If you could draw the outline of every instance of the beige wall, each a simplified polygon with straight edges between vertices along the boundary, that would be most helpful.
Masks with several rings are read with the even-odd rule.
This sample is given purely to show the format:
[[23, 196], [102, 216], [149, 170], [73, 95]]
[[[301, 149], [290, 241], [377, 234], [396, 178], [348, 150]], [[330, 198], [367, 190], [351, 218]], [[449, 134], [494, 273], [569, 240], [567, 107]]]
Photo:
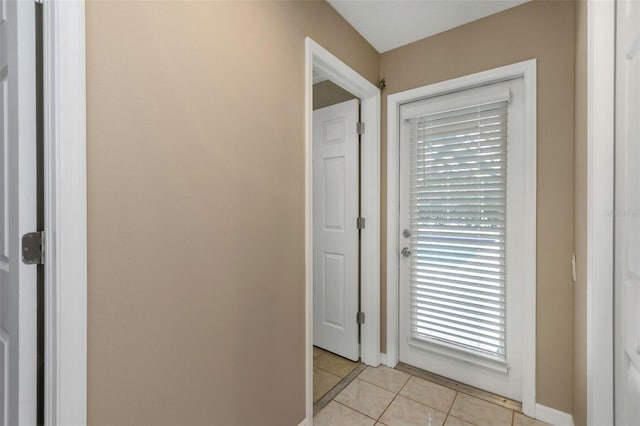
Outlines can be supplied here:
[[[584, 286], [584, 209], [586, 192], [585, 76], [573, 63], [585, 64], [585, 8], [563, 1], [530, 3], [380, 55], [324, 1], [267, 2], [90, 2], [87, 7], [89, 254], [89, 422], [96, 425], [189, 424], [296, 425], [304, 415], [304, 36], [309, 35], [375, 84], [384, 76], [388, 85], [383, 95], [383, 118], [386, 114], [385, 95], [535, 57], [538, 61], [538, 402], [570, 413], [575, 408], [577, 426], [585, 423], [585, 330], [583, 326], [586, 313]], [[386, 123], [383, 119], [382, 195], [382, 343], [385, 351], [386, 237]], [[574, 246], [578, 255], [578, 285], [571, 287], [570, 255]], [[574, 97], [576, 146], [574, 152]]]
[[[567, 1], [535, 1], [388, 52], [381, 56], [380, 78], [386, 78], [387, 88], [383, 94], [382, 114], [386, 117], [386, 95], [421, 86], [533, 58], [538, 60], [538, 121], [537, 272], [537, 399], [539, 403], [567, 412], [573, 412], [574, 363], [573, 294], [571, 266], [571, 256], [574, 244], [574, 107], [574, 3]], [[383, 136], [382, 183], [382, 223], [386, 224], [386, 158], [386, 141]], [[386, 294], [386, 267], [385, 263], [386, 231], [383, 224], [382, 237], [382, 295]], [[383, 120], [382, 134], [386, 136], [386, 126]], [[383, 346], [387, 331], [383, 330]]]
[[574, 421], [576, 426], [586, 426], [587, 404], [587, 374], [586, 370], [587, 346], [587, 299], [586, 295], [587, 215], [587, 4], [586, 0], [579, 0], [575, 2], [576, 24], [575, 107], [575, 197], [574, 201], [575, 209], [574, 241], [576, 257], [576, 282], [574, 290], [574, 322], [575, 326], [574, 345]]
[[357, 98], [357, 97], [329, 80], [313, 85], [313, 110], [319, 109], [325, 107], [330, 106], [353, 99]]
[[304, 38], [308, 34], [372, 82], [379, 81], [379, 55], [326, 2], [107, 2], [87, 4], [88, 220], [89, 285], [88, 304], [88, 417], [90, 425], [296, 425], [305, 417], [304, 322]]

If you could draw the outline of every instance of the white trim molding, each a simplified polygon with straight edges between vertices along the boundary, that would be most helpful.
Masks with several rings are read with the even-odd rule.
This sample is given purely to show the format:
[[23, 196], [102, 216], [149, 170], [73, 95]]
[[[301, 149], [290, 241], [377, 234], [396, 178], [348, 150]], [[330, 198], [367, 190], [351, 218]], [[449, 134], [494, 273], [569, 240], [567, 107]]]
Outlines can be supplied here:
[[[380, 353], [379, 356], [380, 364], [387, 366], [389, 366], [387, 360], [387, 354], [383, 353]], [[395, 365], [389, 367], [394, 368], [395, 368]]]
[[66, 1], [48, 0], [43, 3], [44, 66], [45, 172], [45, 353], [45, 424], [49, 426], [87, 425], [87, 291], [86, 142], [85, 35], [85, 4], [83, 0]]
[[[537, 67], [535, 59], [526, 61], [390, 95], [387, 102], [388, 115], [387, 122], [388, 133], [387, 138], [387, 289], [387, 348], [386, 365], [392, 367], [398, 363], [399, 286], [399, 248], [398, 244], [399, 228], [399, 111], [401, 105], [411, 102], [452, 92], [521, 77], [523, 78], [525, 102], [525, 147], [526, 169], [524, 173], [524, 186], [528, 194], [536, 194], [537, 181], [536, 174], [536, 73]], [[522, 402], [523, 412], [530, 417], [535, 417], [536, 411], [536, 239], [536, 197], [526, 197], [524, 210], [526, 214], [523, 221], [526, 232], [522, 239], [523, 276], [525, 277], [522, 290], [522, 321], [523, 325], [522, 342]]]
[[554, 426], [574, 426], [574, 421], [572, 415], [568, 414], [568, 413], [539, 404], [536, 404], [536, 419], [550, 424]]
[[588, 59], [587, 132], [587, 334], [587, 424], [591, 426], [614, 425], [614, 407], [613, 308], [614, 198], [614, 105], [615, 83], [614, 65], [615, 61], [615, 3], [611, 0], [589, 0], [587, 4], [588, 35], [587, 48]]
[[361, 234], [361, 288], [360, 297], [361, 309], [366, 315], [366, 321], [361, 326], [361, 361], [368, 365], [378, 366], [380, 362], [380, 277], [379, 270], [380, 248], [380, 90], [370, 82], [310, 38], [305, 39], [305, 279], [306, 291], [305, 295], [306, 313], [306, 407], [307, 419], [313, 419], [313, 375], [312, 356], [313, 334], [313, 216], [312, 131], [313, 127], [312, 118], [313, 72], [314, 68], [327, 78], [359, 98], [361, 102], [361, 119], [366, 125], [366, 130], [361, 139], [361, 215], [366, 218], [366, 227]]

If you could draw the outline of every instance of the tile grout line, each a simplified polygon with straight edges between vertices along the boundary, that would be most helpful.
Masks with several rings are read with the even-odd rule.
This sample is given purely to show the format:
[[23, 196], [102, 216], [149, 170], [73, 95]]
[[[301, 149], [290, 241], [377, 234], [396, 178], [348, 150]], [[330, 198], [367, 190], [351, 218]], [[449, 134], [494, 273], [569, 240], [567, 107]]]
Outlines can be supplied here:
[[400, 362], [394, 369], [447, 388], [484, 401], [512, 411], [522, 412], [521, 407], [521, 403], [485, 390], [468, 385], [463, 383], [431, 372], [423, 369]]
[[[455, 393], [454, 398], [447, 412], [446, 413], [421, 401], [416, 400], [410, 397], [405, 395], [401, 395], [402, 390], [405, 388], [411, 379], [413, 377], [432, 383], [432, 382], [413, 375], [409, 373], [404, 373], [409, 375], [408, 379], [405, 382], [402, 386], [399, 391], [398, 390], [392, 400], [382, 413], [380, 417], [377, 421], [381, 418], [388, 409], [393, 402], [397, 399], [397, 396], [400, 396], [408, 400], [419, 404], [423, 406], [428, 408], [433, 411], [445, 414], [445, 422], [448, 417], [459, 391], [448, 388], [446, 388], [452, 390], [457, 393]], [[357, 379], [358, 379], [375, 386], [379, 388], [391, 392], [395, 392], [381, 386], [363, 379], [358, 376]]]
[[314, 406], [316, 404], [336, 387], [359, 367], [359, 365], [354, 368], [353, 370], [343, 377], [337, 375], [320, 367], [314, 365], [312, 369], [317, 369], [338, 379], [338, 382], [325, 392], [318, 400], [313, 402]]
[[448, 419], [451, 415], [451, 411], [454, 405], [459, 393], [461, 392], [457, 391], [456, 390], [456, 394], [455, 394], [451, 404], [448, 411], [447, 411], [443, 424], [443, 426], [447, 424], [446, 423]]
[[447, 412], [447, 416], [450, 415], [451, 411], [460, 392], [458, 391], [456, 391], [456, 394], [455, 394], [451, 404], [448, 411]]
[[[376, 423], [380, 422], [380, 420], [391, 405], [395, 400], [399, 394], [399, 393], [410, 379], [411, 375], [410, 374], [405, 383], [398, 392], [395, 392], [373, 383], [359, 377], [366, 369], [365, 369], [355, 378], [357, 379], [374, 386], [380, 389], [390, 392], [395, 393], [392, 399], [386, 406], [377, 419], [373, 419], [377, 422]], [[373, 417], [367, 416], [371, 419]], [[407, 374], [409, 373], [404, 373]]]
[[381, 413], [376, 421], [377, 422], [381, 419], [392, 404], [396, 399], [399, 394], [400, 393], [396, 393], [392, 399]]
[[377, 423], [379, 421], [369, 415], [362, 412], [346, 404], [341, 402], [334, 399], [332, 401], [337, 403], [347, 408], [372, 420]]
[[382, 412], [379, 417], [377, 421], [377, 422], [381, 419], [392, 404], [400, 394], [400, 393], [404, 388], [411, 378], [411, 374], [409, 376], [405, 382], [400, 389], [396, 392], [394, 396], [390, 402]]
[[[361, 365], [364, 364], [360, 361], [354, 361], [348, 360], [330, 352], [323, 350], [325, 349], [319, 349], [323, 352], [312, 359], [313, 368], [317, 368], [323, 371], [339, 378], [342, 380], [344, 379], [352, 373]], [[330, 358], [336, 359], [340, 362], [345, 361], [351, 362], [351, 363], [355, 364], [354, 368], [347, 373], [346, 375], [342, 376], [328, 370], [328, 369], [320, 367], [315, 365], [315, 359], [322, 357], [323, 355], [327, 355]]]
[[314, 416], [324, 409], [328, 404], [332, 401], [348, 386], [366, 369], [366, 365], [361, 364], [326, 393], [313, 405], [313, 412]]
[[[351, 372], [348, 376], [353, 376], [349, 382], [339, 391], [335, 393], [331, 399], [326, 402], [325, 406], [333, 401], [372, 420], [382, 425], [386, 425], [380, 421], [400, 395], [401, 396], [428, 409], [433, 411], [442, 413], [444, 412], [422, 402], [401, 394], [413, 377], [455, 391], [454, 397], [444, 416], [443, 425], [451, 418], [458, 418], [451, 414], [454, 406], [459, 397], [463, 395], [472, 398], [480, 399], [479, 400], [504, 409], [508, 409], [511, 413], [511, 419], [510, 426], [515, 426], [515, 418], [516, 410], [499, 403], [485, 399], [469, 393], [446, 386], [442, 384], [417, 375], [412, 374], [408, 371], [396, 370], [408, 375], [408, 377], [401, 386], [397, 392], [384, 387], [360, 376], [369, 368], [374, 368], [361, 363], [358, 367]], [[381, 414], [376, 418], [340, 401], [336, 400], [337, 396], [348, 386], [357, 379], [383, 391], [392, 393], [393, 397], [381, 412]], [[332, 376], [339, 377], [334, 374], [319, 367], [315, 367]], [[462, 420], [470, 424], [475, 424], [466, 420]]]
[[[438, 413], [443, 413], [443, 411], [419, 401], [416, 400], [404, 395], [401, 395], [401, 392], [406, 386], [409, 382], [411, 378], [416, 376], [409, 374], [409, 378], [408, 378], [382, 413], [377, 421], [380, 422], [380, 420], [384, 415], [389, 408], [397, 398], [399, 396], [408, 400], [414, 402], [427, 408], [431, 411], [440, 412]], [[445, 417], [443, 424], [444, 426], [444, 422], [448, 416], [448, 413], [445, 413]], [[381, 386], [377, 386], [383, 389]], [[360, 380], [367, 381], [362, 379]], [[451, 405], [453, 405], [453, 401]], [[451, 408], [450, 406], [449, 412]], [[455, 402], [455, 395], [454, 400]]]
[[[375, 386], [386, 391], [395, 393], [399, 393], [400, 391], [397, 392], [383, 387], [382, 386], [365, 379], [360, 377], [360, 374], [357, 378], [362, 381]], [[402, 390], [406, 384], [405, 382], [405, 385], [402, 386], [400, 390]], [[407, 381], [410, 380], [411, 375]], [[376, 367], [370, 367], [373, 368], [378, 368]], [[362, 371], [364, 372], [366, 369]]]
[[432, 382], [410, 374], [406, 373], [410, 375], [409, 380], [407, 380], [398, 393], [398, 395], [411, 401], [422, 405], [428, 408], [437, 412], [444, 413], [445, 415], [445, 421], [447, 419], [459, 392], [455, 390], [448, 388], [446, 388], [455, 392], [454, 398], [447, 412], [442, 411], [423, 402], [412, 398], [406, 395], [400, 395], [401, 391], [406, 387], [412, 377], [422, 380], [426, 381], [433, 384], [438, 384]]
[[[360, 380], [366, 383], [388, 392], [395, 393], [388, 389], [383, 388], [383, 387], [360, 378], [359, 376], [367, 369], [365, 368], [359, 375], [354, 378], [353, 383], [356, 380]], [[381, 419], [384, 414], [396, 398], [400, 392], [394, 394], [394, 396], [390, 402], [386, 405], [384, 410], [381, 413], [377, 419], [373, 419], [377, 422]], [[358, 410], [354, 407], [348, 407], [370, 418], [374, 418]], [[346, 404], [342, 404], [346, 406]], [[369, 368], [369, 366], [366, 367]]]
[[405, 395], [400, 395], [400, 393], [398, 393], [398, 396], [400, 396], [410, 401], [417, 403], [430, 409], [434, 411], [448, 415], [448, 413], [446, 413], [443, 411], [424, 403], [424, 402], [416, 400]]
[[316, 368], [323, 371], [324, 372], [332, 375], [341, 379], [343, 379], [347, 377], [350, 374], [357, 369], [359, 365], [357, 366], [349, 372], [349, 373], [342, 377], [336, 374], [325, 369], [314, 365], [313, 368]]

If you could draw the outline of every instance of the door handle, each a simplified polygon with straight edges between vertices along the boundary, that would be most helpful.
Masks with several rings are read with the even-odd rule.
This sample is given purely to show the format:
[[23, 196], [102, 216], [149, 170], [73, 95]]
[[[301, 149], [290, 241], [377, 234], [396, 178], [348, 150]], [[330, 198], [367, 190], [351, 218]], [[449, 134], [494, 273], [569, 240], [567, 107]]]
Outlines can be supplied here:
[[407, 247], [405, 247], [401, 250], [401, 254], [406, 258], [410, 257], [412, 254], [411, 250]]

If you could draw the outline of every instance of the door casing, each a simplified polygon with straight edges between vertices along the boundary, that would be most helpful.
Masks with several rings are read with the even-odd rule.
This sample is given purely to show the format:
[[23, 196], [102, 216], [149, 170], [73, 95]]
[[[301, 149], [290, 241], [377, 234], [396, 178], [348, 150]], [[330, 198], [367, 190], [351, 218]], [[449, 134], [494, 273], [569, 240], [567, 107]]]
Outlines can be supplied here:
[[360, 270], [361, 290], [360, 301], [362, 310], [365, 314], [365, 323], [360, 327], [361, 343], [361, 361], [374, 367], [380, 365], [380, 275], [379, 270], [380, 248], [380, 89], [370, 82], [313, 40], [307, 36], [305, 40], [305, 289], [305, 323], [306, 337], [305, 341], [306, 399], [306, 422], [313, 423], [313, 365], [312, 361], [313, 325], [313, 173], [312, 153], [313, 129], [312, 123], [313, 69], [317, 68], [332, 81], [359, 98], [361, 102], [361, 121], [365, 123], [365, 132], [361, 136], [361, 216], [366, 219], [366, 225], [361, 234], [361, 266]]
[[[471, 88], [515, 78], [523, 77], [525, 104], [525, 154], [527, 166], [524, 185], [528, 193], [536, 194], [536, 77], [537, 63], [535, 59], [526, 61], [406, 91], [390, 95], [387, 101], [387, 244], [387, 347], [386, 366], [393, 367], [398, 363], [399, 289], [399, 138], [399, 109], [402, 104], [467, 88]], [[522, 302], [522, 370], [522, 405], [524, 414], [536, 418], [536, 211], [536, 197], [527, 197], [523, 222], [527, 231], [522, 240], [523, 275]]]
[[587, 255], [586, 259], [587, 327], [587, 364], [586, 368], [587, 388], [587, 422], [588, 426], [614, 425], [614, 383], [613, 344], [614, 316], [613, 293], [614, 218], [612, 214], [614, 207], [614, 139], [615, 49], [615, 1], [588, 0], [587, 5], [587, 167]]
[[85, 0], [64, 1], [48, 0], [43, 2], [43, 42], [44, 158], [45, 281], [45, 425], [87, 425], [87, 267], [86, 118]]

